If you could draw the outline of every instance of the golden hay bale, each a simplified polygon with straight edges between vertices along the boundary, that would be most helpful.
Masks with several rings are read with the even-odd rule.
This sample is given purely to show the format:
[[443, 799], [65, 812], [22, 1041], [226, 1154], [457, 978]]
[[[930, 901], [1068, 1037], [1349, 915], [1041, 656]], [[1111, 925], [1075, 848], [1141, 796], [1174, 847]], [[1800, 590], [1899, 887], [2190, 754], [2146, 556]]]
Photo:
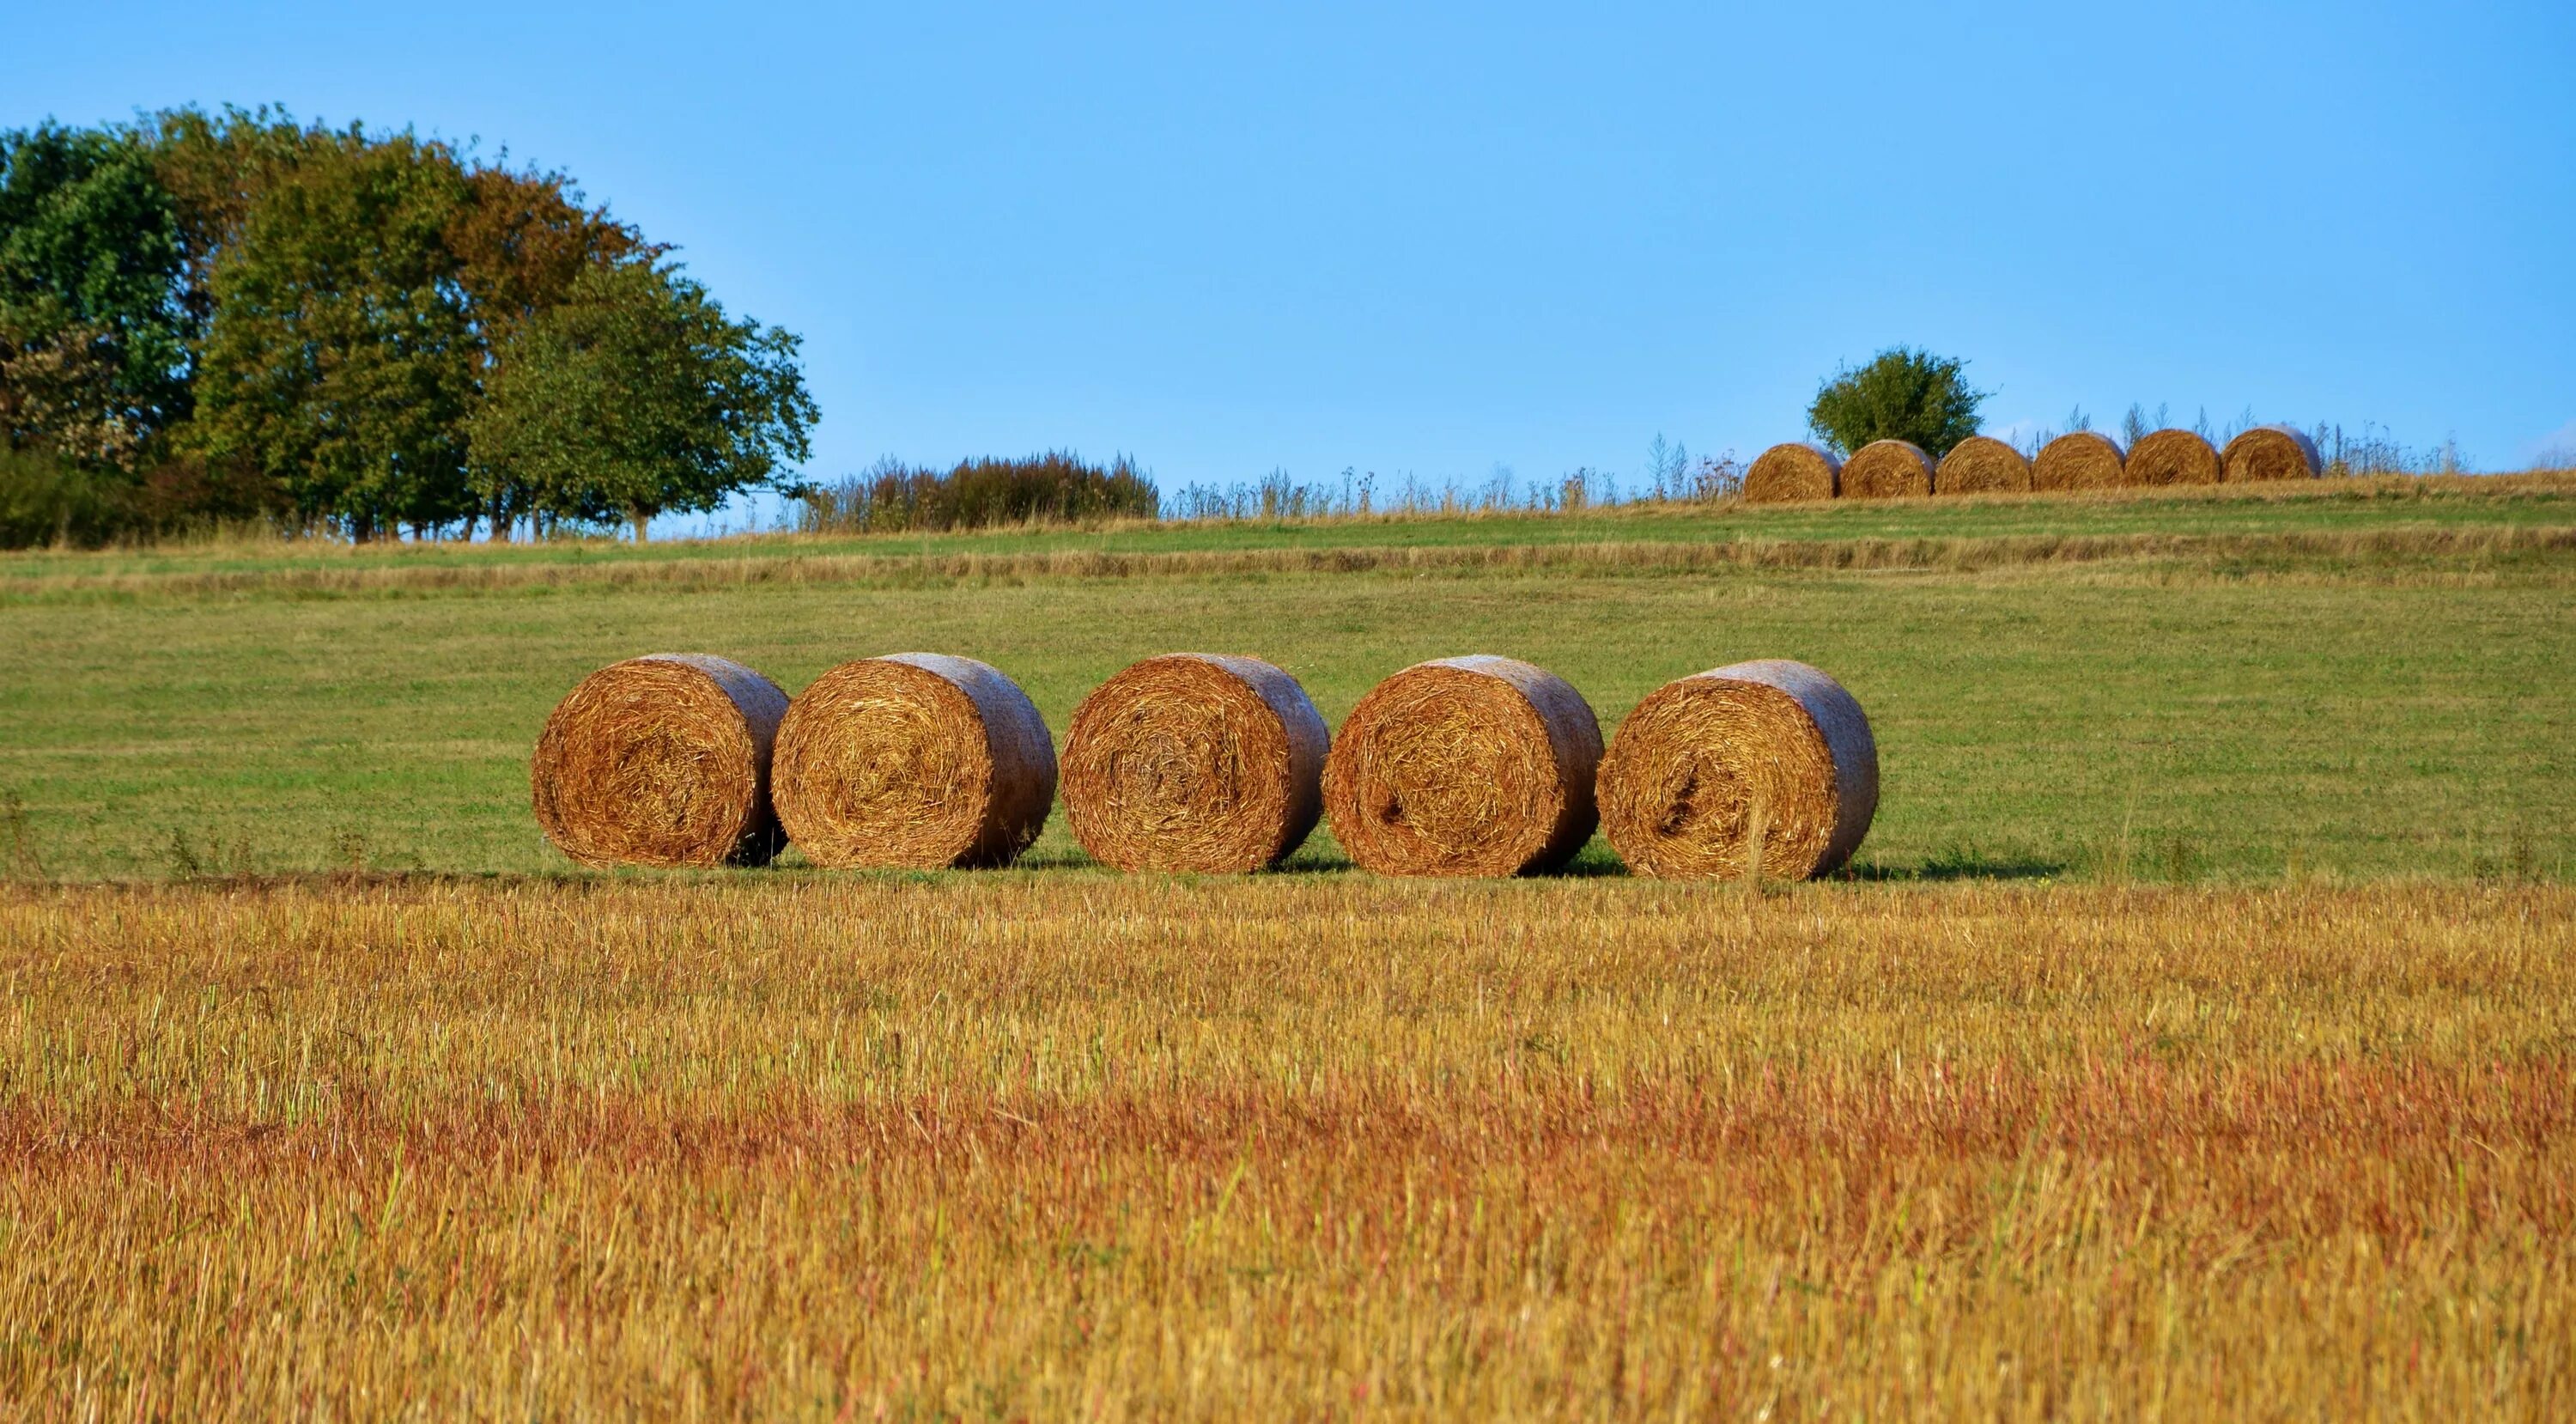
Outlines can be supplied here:
[[1074, 715], [1065, 755], [1064, 795], [1072, 832], [1093, 858], [1122, 869], [1238, 874], [1276, 865], [1302, 844], [1321, 813], [1320, 783], [1330, 737], [1322, 718], [1295, 679], [1270, 663], [1242, 655], [1172, 654], [1147, 659], [1123, 670], [1088, 696]]
[[1842, 462], [1822, 446], [1801, 442], [1787, 442], [1767, 448], [1746, 471], [1741, 491], [1746, 502], [1776, 502], [1830, 499], [1836, 495]]
[[2042, 448], [2032, 467], [2032, 489], [2039, 491], [2059, 491], [2113, 488], [2126, 483], [2123, 452], [2118, 444], [2107, 436], [2091, 431], [2078, 431], [2059, 436]]
[[1933, 487], [1936, 494], [1947, 495], [1993, 492], [2028, 492], [2034, 487], [2030, 461], [2008, 443], [1978, 434], [1962, 441], [1943, 457], [1936, 472]]
[[2125, 483], [2134, 486], [2204, 485], [2219, 483], [2223, 469], [2218, 451], [2205, 438], [2190, 430], [2167, 428], [2140, 438], [2129, 452], [2124, 467]]
[[1865, 499], [1931, 495], [1933, 489], [1934, 465], [1929, 456], [1912, 442], [1891, 439], [1872, 442], [1853, 454], [1842, 466], [1839, 481], [1840, 497]]
[[1675, 680], [1649, 695], [1622, 724], [1599, 769], [1598, 798], [1604, 831], [1632, 870], [1659, 877], [1739, 876], [1751, 872], [1804, 880], [1841, 867], [1861, 843], [1872, 820], [1878, 796], [1878, 756], [1868, 719], [1855, 699], [1830, 676], [1800, 661], [1764, 660], [1735, 664]]
[[2221, 455], [2223, 481], [2230, 483], [2317, 478], [2323, 465], [2311, 437], [2292, 426], [2256, 426], [2240, 433], [2229, 442]]
[[772, 681], [747, 667], [710, 655], [665, 653], [612, 664], [583, 680], [550, 714], [538, 740], [530, 772], [535, 816], [551, 842], [580, 864], [674, 866], [756, 865], [768, 862], [785, 843], [770, 800], [772, 747], [789, 699]]
[[1044, 824], [1057, 784], [1057, 767], [1050, 734], [1034, 705], [1013, 680], [981, 661], [937, 654], [908, 653], [844, 663], [826, 672], [794, 700], [779, 730], [774, 774], [778, 813], [790, 837], [816, 864], [833, 867], [935, 868], [1006, 865], [1029, 846]]
[[1382, 875], [1505, 876], [1554, 868], [1574, 856], [1597, 826], [1593, 783], [1603, 743], [1593, 711], [1574, 688], [1549, 672], [1513, 659], [1479, 655], [1419, 663], [1380, 682], [1354, 709], [1333, 742], [1325, 773], [1324, 800], [1334, 833], [1356, 864]]

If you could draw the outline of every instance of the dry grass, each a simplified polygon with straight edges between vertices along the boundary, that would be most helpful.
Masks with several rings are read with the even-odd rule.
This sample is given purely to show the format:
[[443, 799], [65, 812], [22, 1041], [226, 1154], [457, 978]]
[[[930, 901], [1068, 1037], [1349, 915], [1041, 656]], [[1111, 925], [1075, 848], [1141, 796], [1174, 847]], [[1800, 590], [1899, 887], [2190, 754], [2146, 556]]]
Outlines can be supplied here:
[[1192, 883], [1006, 875], [970, 880], [377, 883], [0, 892], [0, 1400], [27, 1417], [1210, 1417], [1427, 1416], [2548, 1418], [2576, 1411], [2575, 891], [2488, 886], [2177, 891], [1827, 886], [1773, 894], [1639, 881], [1423, 887], [1351, 877]]

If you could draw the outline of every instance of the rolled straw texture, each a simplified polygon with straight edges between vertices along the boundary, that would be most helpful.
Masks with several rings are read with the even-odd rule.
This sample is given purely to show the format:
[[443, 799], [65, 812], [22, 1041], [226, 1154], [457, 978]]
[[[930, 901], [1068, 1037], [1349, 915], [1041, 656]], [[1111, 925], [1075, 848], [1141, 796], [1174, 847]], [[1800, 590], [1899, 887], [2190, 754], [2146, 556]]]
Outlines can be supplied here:
[[1649, 695], [1623, 723], [1600, 766], [1598, 797], [1604, 831], [1627, 864], [1638, 873], [1668, 878], [1741, 876], [1751, 872], [1801, 880], [1828, 873], [1847, 863], [1870, 827], [1878, 797], [1878, 758], [1869, 721], [1856, 700], [1830, 676], [1800, 661], [1764, 660], [1736, 664], [1675, 680]]
[[1774, 445], [1757, 457], [1745, 474], [1742, 492], [1746, 502], [1781, 502], [1835, 498], [1842, 462], [1828, 450], [1806, 442], [1788, 442]]
[[1041, 831], [1056, 790], [1057, 766], [1050, 734], [1033, 703], [1012, 679], [979, 660], [929, 653], [907, 653], [843, 663], [822, 675], [793, 701], [780, 728], [774, 772], [778, 813], [790, 837], [814, 863], [831, 867], [941, 868], [1006, 866], [1030, 845]]
[[1555, 868], [1576, 854], [1597, 826], [1593, 786], [1603, 742], [1592, 710], [1571, 685], [1542, 669], [1513, 659], [1479, 655], [1420, 663], [1383, 680], [1355, 707], [1333, 742], [1325, 773], [1324, 801], [1335, 836], [1358, 865], [1380, 874], [1414, 876], [1506, 876]]
[[2221, 456], [2223, 481], [2231, 483], [2318, 478], [2323, 465], [2311, 437], [2291, 426], [2256, 426], [2240, 433], [2229, 442]]
[[1902, 440], [1879, 440], [1864, 446], [1842, 465], [1839, 481], [1841, 498], [1883, 498], [1931, 495], [1933, 489], [1934, 463], [1920, 447]]
[[1251, 657], [1187, 653], [1153, 657], [1128, 667], [1090, 694], [1074, 715], [1065, 755], [1064, 795], [1072, 832], [1092, 857], [1120, 869], [1239, 874], [1276, 865], [1302, 844], [1319, 817], [1329, 734], [1321, 717], [1295, 678], [1271, 664]]
[[2129, 452], [2124, 465], [2125, 483], [2134, 486], [2204, 485], [2219, 483], [2222, 469], [2219, 453], [2207, 440], [2191, 430], [2167, 428], [2141, 437]]
[[2079, 431], [2056, 437], [2043, 448], [2032, 466], [2032, 487], [2041, 492], [2114, 488], [2126, 483], [2123, 450], [2114, 440], [2097, 432]]
[[1934, 493], [1944, 495], [1996, 492], [2028, 492], [2033, 488], [2032, 463], [2008, 443], [1978, 434], [1962, 441], [1944, 456], [1934, 477]]
[[785, 843], [770, 798], [773, 743], [789, 700], [775, 684], [756, 671], [718, 656], [664, 653], [617, 663], [588, 676], [549, 714], [530, 766], [535, 817], [553, 845], [587, 867], [759, 865], [773, 858]]

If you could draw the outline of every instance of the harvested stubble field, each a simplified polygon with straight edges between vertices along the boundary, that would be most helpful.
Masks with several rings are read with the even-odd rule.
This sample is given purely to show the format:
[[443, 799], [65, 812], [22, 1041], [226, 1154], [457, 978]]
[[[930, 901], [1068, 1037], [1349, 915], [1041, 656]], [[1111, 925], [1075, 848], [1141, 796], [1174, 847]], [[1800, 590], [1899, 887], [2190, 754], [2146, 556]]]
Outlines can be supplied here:
[[[0, 1404], [36, 1417], [509, 1416], [1502, 1416], [2561, 1417], [2576, 1409], [2576, 890], [2576, 493], [2545, 480], [2219, 498], [1921, 502], [1758, 516], [1624, 512], [1589, 523], [1507, 519], [654, 548], [356, 552], [256, 546], [11, 560], [0, 566], [0, 1132]], [[1422, 658], [1495, 650], [1563, 673], [1615, 723], [1663, 681], [1749, 656], [1797, 656], [1832, 671], [1870, 710], [1885, 796], [1851, 882], [1790, 889], [1625, 880], [1598, 843], [1561, 880], [1411, 884], [1356, 874], [1322, 834], [1278, 877], [1119, 877], [1087, 865], [1057, 814], [1024, 871], [578, 875], [541, 842], [527, 807], [527, 755], [553, 701], [595, 667], [657, 648], [738, 656], [793, 690], [846, 657], [918, 648], [981, 656], [1023, 680], [1060, 740], [1082, 695], [1139, 656], [1186, 647], [1269, 655], [1337, 722], [1379, 677]]]
[[345, 880], [7, 892], [0, 905], [0, 1396], [61, 1416], [968, 1417], [1442, 1416], [2548, 1418], [2576, 1409], [2576, 896], [2560, 886], [2209, 889], [1830, 886], [1770, 894], [1629, 880], [1427, 885], [1317, 875], [1188, 882], [1017, 874], [929, 880], [803, 876], [580, 884]]

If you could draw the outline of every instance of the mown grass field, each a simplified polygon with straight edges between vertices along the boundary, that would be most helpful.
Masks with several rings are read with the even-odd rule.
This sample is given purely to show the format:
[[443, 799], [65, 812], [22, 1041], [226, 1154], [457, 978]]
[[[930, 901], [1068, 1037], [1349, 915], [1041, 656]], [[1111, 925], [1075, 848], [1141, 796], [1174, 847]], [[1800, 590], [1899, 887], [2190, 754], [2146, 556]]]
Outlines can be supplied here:
[[[2575, 892], [2576, 496], [2546, 479], [2211, 497], [1749, 511], [662, 547], [361, 551], [258, 545], [0, 559], [0, 1397], [36, 1417], [1655, 1417], [2552, 1418], [2576, 1412]], [[793, 690], [841, 658], [920, 647], [982, 656], [1022, 679], [1060, 737], [1080, 696], [1133, 658], [1178, 648], [1255, 652], [1288, 666], [1336, 721], [1378, 677], [1425, 656], [1505, 651], [1566, 674], [1610, 725], [1664, 679], [1751, 655], [1805, 657], [1851, 685], [1877, 724], [1886, 800], [1852, 879], [1812, 887], [1630, 880], [1598, 844], [1570, 876], [1526, 883], [1394, 883], [1351, 871], [1322, 835], [1284, 876], [1194, 880], [1100, 872], [1052, 825], [1027, 870], [948, 875], [572, 873], [526, 810], [526, 753], [553, 700], [601, 662], [663, 648], [740, 656]]]

